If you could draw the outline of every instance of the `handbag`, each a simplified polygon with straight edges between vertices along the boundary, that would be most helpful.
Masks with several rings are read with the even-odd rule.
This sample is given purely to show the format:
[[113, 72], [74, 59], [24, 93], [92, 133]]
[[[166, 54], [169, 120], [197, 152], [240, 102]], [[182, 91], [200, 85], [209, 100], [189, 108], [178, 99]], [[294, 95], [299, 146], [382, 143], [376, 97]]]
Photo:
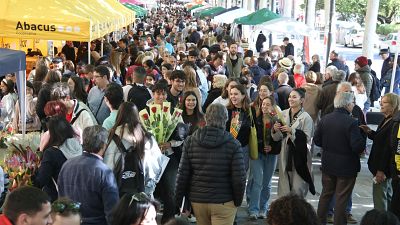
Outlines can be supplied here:
[[249, 140], [249, 155], [252, 160], [254, 160], [258, 159], [258, 144], [256, 127], [254, 119], [250, 108], [249, 116], [251, 121], [250, 133]]

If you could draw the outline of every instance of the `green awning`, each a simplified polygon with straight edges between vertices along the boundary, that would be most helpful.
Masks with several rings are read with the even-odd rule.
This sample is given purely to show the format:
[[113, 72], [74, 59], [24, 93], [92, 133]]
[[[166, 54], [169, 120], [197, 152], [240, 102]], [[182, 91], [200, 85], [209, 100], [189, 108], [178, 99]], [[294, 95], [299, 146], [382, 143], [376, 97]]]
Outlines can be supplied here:
[[197, 8], [199, 8], [205, 5], [197, 4], [199, 5], [196, 5], [190, 8], [189, 11], [193, 10]]
[[135, 12], [137, 17], [145, 17], [143, 16], [147, 15], [147, 10], [145, 8], [135, 5], [128, 3], [123, 3], [124, 6], [131, 10]]
[[258, 25], [271, 20], [276, 19], [281, 17], [281, 16], [265, 8], [264, 8], [255, 12], [243, 17], [238, 18], [234, 20], [234, 23], [238, 24], [251, 25]]
[[203, 18], [208, 17], [212, 17], [213, 14], [216, 14], [221, 12], [227, 9], [223, 8], [224, 7], [214, 7], [212, 8], [207, 9], [200, 11], [197, 15], [198, 17]]

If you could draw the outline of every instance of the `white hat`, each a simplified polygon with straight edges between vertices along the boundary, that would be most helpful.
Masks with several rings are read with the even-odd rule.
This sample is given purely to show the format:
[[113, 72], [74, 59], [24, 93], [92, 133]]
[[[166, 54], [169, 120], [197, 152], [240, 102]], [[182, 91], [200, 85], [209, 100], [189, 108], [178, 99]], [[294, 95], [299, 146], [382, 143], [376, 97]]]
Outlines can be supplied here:
[[292, 67], [293, 63], [289, 58], [285, 57], [286, 58], [283, 58], [278, 62], [280, 66], [286, 69], [290, 70]]

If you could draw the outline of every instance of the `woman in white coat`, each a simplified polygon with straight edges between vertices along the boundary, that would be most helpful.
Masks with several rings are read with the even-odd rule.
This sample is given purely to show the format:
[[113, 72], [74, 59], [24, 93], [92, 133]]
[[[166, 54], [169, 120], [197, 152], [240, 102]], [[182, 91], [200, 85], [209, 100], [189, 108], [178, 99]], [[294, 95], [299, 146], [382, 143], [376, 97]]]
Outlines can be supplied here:
[[282, 140], [282, 147], [279, 162], [279, 173], [278, 196], [283, 196], [292, 193], [296, 194], [302, 197], [306, 196], [309, 187], [307, 182], [301, 177], [296, 169], [292, 159], [288, 163], [288, 156], [291, 154], [289, 148], [290, 148], [289, 143], [296, 143], [296, 130], [301, 130], [306, 136], [305, 141], [307, 145], [306, 156], [307, 161], [305, 162], [309, 172], [311, 175], [311, 163], [312, 163], [310, 151], [311, 143], [311, 138], [313, 135], [313, 121], [309, 114], [305, 112], [302, 106], [305, 98], [305, 89], [301, 88], [295, 88], [290, 94], [288, 99], [290, 108], [283, 111], [281, 121], [274, 124], [272, 132], [272, 138], [276, 141]]
[[[123, 172], [125, 165], [120, 165], [124, 163], [124, 158], [127, 153], [123, 150], [128, 150], [131, 146], [135, 147], [133, 149], [137, 152], [140, 157], [141, 164], [143, 165], [144, 185], [144, 192], [150, 196], [152, 196], [156, 185], [159, 181], [169, 160], [168, 158], [162, 154], [158, 145], [154, 137], [144, 129], [139, 120], [138, 108], [131, 102], [125, 102], [120, 106], [114, 127], [110, 131], [109, 140], [109, 144], [104, 155], [104, 162], [113, 170], [116, 175], [117, 180], [121, 178], [119, 175]], [[137, 187], [127, 187], [131, 190], [126, 190], [126, 186], [123, 191], [119, 185], [120, 191], [121, 192], [133, 193]], [[125, 149], [121, 149], [118, 142], [122, 143]], [[132, 171], [132, 174], [136, 174], [140, 171]], [[113, 136], [116, 135], [117, 139]], [[123, 177], [122, 179], [128, 179]]]

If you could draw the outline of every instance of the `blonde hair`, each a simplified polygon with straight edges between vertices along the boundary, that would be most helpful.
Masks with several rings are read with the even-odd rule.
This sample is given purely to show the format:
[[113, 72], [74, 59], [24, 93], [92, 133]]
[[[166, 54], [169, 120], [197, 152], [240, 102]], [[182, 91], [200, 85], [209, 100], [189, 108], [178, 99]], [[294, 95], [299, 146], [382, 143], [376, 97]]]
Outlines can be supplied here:
[[116, 72], [117, 74], [121, 74], [120, 66], [122, 59], [122, 52], [117, 51], [113, 50], [111, 53], [110, 58], [110, 62], [113, 68]]
[[386, 98], [389, 104], [393, 107], [393, 111], [391, 115], [393, 116], [395, 114], [399, 111], [400, 103], [400, 99], [398, 95], [393, 93], [388, 93], [386, 94], [382, 97], [383, 98], [381, 99]]
[[225, 85], [228, 79], [226, 75], [225, 75], [218, 74], [213, 76], [213, 87], [216, 88], [223, 88]]
[[145, 55], [146, 54], [142, 53], [138, 55], [135, 61], [135, 64], [138, 65], [142, 65], [143, 59], [145, 56]]
[[186, 76], [185, 88], [189, 88], [198, 87], [196, 79], [196, 71], [191, 67], [187, 66], [183, 68], [185, 69], [183, 70]]

